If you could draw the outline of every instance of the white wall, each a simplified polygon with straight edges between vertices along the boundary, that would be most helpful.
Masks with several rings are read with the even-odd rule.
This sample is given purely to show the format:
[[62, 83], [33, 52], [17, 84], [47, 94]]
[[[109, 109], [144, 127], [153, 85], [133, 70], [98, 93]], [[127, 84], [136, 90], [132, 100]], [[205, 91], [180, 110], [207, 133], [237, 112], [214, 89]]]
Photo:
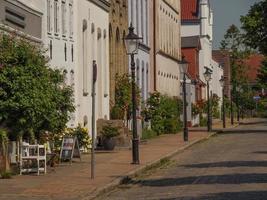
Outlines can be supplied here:
[[[66, 78], [66, 83], [73, 86], [74, 90], [75, 106], [77, 106], [77, 95], [76, 82], [77, 80], [75, 76], [77, 71], [75, 49], [76, 45], [76, 32], [74, 29], [76, 19], [74, 11], [76, 7], [75, 1], [71, 0], [65, 0], [65, 13], [63, 19], [62, 1], [58, 1], [57, 12], [57, 30], [55, 30], [55, 0], [44, 0], [42, 1], [38, 1], [43, 3], [42, 9], [44, 10], [43, 21], [43, 38], [44, 48], [47, 49], [47, 56], [50, 60], [49, 64], [52, 68], [56, 68], [64, 71]], [[81, 120], [77, 118], [77, 112], [71, 114], [71, 119], [67, 126], [73, 127]], [[37, 1], [31, 1], [35, 5]], [[63, 22], [65, 27], [63, 32]]]
[[96, 85], [96, 119], [109, 119], [109, 38], [108, 30], [109, 24], [109, 13], [92, 3], [86, 0], [80, 0], [77, 6], [77, 23], [76, 27], [77, 31], [77, 76], [76, 74], [77, 82], [77, 114], [79, 119], [83, 122], [86, 117], [88, 120], [87, 126], [91, 131], [92, 103], [91, 89], [92, 87], [92, 69], [94, 59], [97, 65], [97, 73], [98, 75]]
[[177, 62], [162, 55], [158, 54], [156, 57], [157, 61], [157, 69], [158, 71], [156, 72], [157, 84], [158, 92], [165, 94], [169, 96], [180, 96], [180, 74], [179, 65]]
[[[145, 100], [148, 98], [150, 85], [149, 86], [150, 80], [150, 75], [151, 71], [150, 66], [150, 51], [148, 47], [149, 47], [149, 24], [148, 26], [149, 19], [148, 0], [128, 0], [128, 16], [129, 24], [132, 23], [132, 24], [135, 29], [135, 33], [139, 36], [143, 38], [142, 44], [143, 45], [139, 47], [139, 51], [137, 55], [135, 56], [136, 60], [136, 80], [141, 92], [142, 99]], [[129, 73], [130, 71], [130, 60], [129, 58]]]
[[216, 61], [212, 60], [211, 65], [212, 66], [211, 69], [213, 70], [211, 84], [210, 90], [214, 93], [212, 94], [217, 94], [219, 96], [220, 100], [220, 104], [221, 106], [222, 98], [222, 88], [219, 81], [223, 75], [223, 70], [221, 66]]
[[183, 24], [181, 27], [181, 35], [182, 37], [186, 37], [200, 35], [200, 25], [198, 24]]

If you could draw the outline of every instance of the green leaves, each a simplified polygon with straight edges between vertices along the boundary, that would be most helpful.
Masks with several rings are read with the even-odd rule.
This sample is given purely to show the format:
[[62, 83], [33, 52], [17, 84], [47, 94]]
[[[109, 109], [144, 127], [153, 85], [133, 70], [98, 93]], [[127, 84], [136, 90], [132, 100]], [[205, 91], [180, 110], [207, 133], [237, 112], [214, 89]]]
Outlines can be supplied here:
[[152, 130], [156, 132], [158, 135], [164, 133], [175, 133], [181, 128], [181, 124], [180, 117], [182, 110], [182, 102], [181, 100], [177, 98], [173, 98], [162, 95], [157, 92], [153, 92], [155, 93], [150, 94], [150, 98], [148, 99], [146, 103], [147, 107], [142, 111], [142, 115], [145, 120], [150, 120], [151, 122]]
[[246, 16], [242, 16], [241, 18], [242, 28], [245, 32], [244, 39], [245, 37], [245, 43], [249, 46], [255, 49], [258, 49], [262, 54], [267, 55], [267, 0], [264, 0], [260, 2], [253, 5]]
[[69, 119], [68, 113], [73, 112], [75, 109], [73, 105], [73, 92], [71, 87], [65, 85], [63, 75], [59, 70], [54, 70], [48, 67], [47, 61], [43, 55], [43, 51], [38, 47], [26, 41], [16, 38], [12, 38], [6, 35], [2, 35], [0, 38], [0, 64], [2, 67], [0, 70], [0, 126], [6, 126], [15, 139], [21, 132], [25, 136], [29, 136], [35, 133], [35, 137], [39, 137], [39, 133], [44, 130], [52, 132], [58, 132], [64, 129]]
[[257, 80], [260, 87], [266, 89], [267, 89], [267, 58], [265, 58], [265, 59], [262, 63], [262, 65], [259, 71], [258, 72], [258, 76]]

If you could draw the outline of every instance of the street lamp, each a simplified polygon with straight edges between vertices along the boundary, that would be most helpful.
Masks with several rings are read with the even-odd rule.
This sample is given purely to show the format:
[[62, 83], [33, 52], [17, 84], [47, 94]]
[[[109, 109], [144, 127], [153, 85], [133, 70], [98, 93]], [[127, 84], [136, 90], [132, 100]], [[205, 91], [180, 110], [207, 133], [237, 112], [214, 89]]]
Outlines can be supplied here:
[[136, 106], [137, 108], [136, 97], [135, 78], [135, 66], [134, 55], [138, 53], [139, 42], [143, 39], [134, 33], [134, 28], [131, 23], [129, 28], [129, 32], [127, 36], [124, 39], [127, 55], [131, 55], [131, 68], [132, 88], [132, 129], [133, 133], [132, 146], [132, 160], [133, 158], [132, 164], [138, 164], [140, 163], [139, 158], [139, 138], [137, 132], [137, 125]]
[[222, 121], [223, 119], [223, 128], [226, 128], [225, 112], [225, 102], [224, 91], [225, 79], [222, 75], [220, 81], [219, 79], [222, 89], [222, 116], [223, 114], [222, 119], [223, 117]]
[[208, 112], [207, 123], [207, 127], [209, 133], [211, 130], [211, 123], [210, 108], [210, 100], [209, 87], [209, 83], [211, 80], [212, 71], [207, 67], [206, 68], [205, 66], [206, 70], [203, 75], [204, 75], [204, 77], [207, 83], [207, 90], [208, 106]]
[[239, 123], [240, 119], [240, 100], [239, 96], [242, 91], [242, 90], [241, 86], [237, 86], [237, 93], [238, 91], [236, 98], [237, 103], [236, 101], [237, 105], [237, 120]]
[[187, 117], [187, 108], [186, 91], [186, 74], [188, 70], [188, 62], [186, 61], [184, 55], [182, 58], [181, 64], [180, 62], [181, 66], [183, 75], [183, 107], [184, 113], [183, 111], [184, 115], [183, 115], [184, 117], [184, 141], [188, 141], [188, 134]]
[[234, 119], [233, 108], [233, 86], [231, 83], [230, 88], [230, 107], [231, 121], [231, 125], [235, 124], [234, 123]]

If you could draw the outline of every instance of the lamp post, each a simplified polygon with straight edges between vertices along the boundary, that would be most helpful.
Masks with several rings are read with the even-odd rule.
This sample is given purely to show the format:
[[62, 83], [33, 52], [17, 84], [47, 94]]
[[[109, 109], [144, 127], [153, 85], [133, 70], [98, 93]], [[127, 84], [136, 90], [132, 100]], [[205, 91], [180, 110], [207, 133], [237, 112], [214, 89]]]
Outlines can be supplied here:
[[241, 86], [237, 86], [237, 96], [236, 94], [237, 98], [236, 96], [237, 100], [236, 98], [237, 104], [237, 120], [239, 123], [240, 119], [240, 100], [239, 95], [241, 95], [242, 90]]
[[234, 123], [234, 119], [233, 108], [233, 86], [231, 83], [230, 88], [230, 113], [231, 117], [230, 115], [231, 119], [231, 125], [235, 124]]
[[223, 128], [226, 128], [225, 112], [225, 101], [224, 92], [225, 78], [222, 76], [220, 80], [219, 79], [222, 89], [222, 116], [223, 124]]
[[207, 91], [208, 107], [208, 113], [207, 122], [207, 126], [208, 132], [211, 132], [211, 123], [210, 108], [210, 100], [209, 87], [209, 83], [211, 79], [212, 72], [209, 68], [205, 67], [206, 69], [206, 70], [203, 75], [204, 75], [204, 77], [207, 83]]
[[237, 120], [239, 123], [240, 119], [240, 100], [239, 96], [241, 91], [241, 87], [239, 86], [237, 86], [237, 95], [236, 96], [237, 100], [236, 98], [237, 104]]
[[137, 132], [137, 121], [136, 110], [137, 106], [136, 99], [136, 93], [135, 74], [135, 66], [134, 55], [138, 53], [139, 44], [142, 39], [142, 38], [135, 34], [134, 31], [132, 24], [130, 24], [129, 31], [128, 35], [124, 38], [125, 45], [127, 53], [127, 55], [130, 55], [131, 59], [131, 68], [132, 88], [132, 130], [133, 134], [132, 145], [132, 164], [138, 164], [140, 163], [139, 158], [139, 138]]
[[183, 119], [184, 123], [184, 141], [188, 141], [188, 133], [187, 116], [187, 106], [186, 89], [186, 75], [188, 68], [188, 62], [186, 61], [184, 56], [183, 55], [182, 59], [181, 63], [180, 63], [182, 67], [183, 77], [183, 113], [184, 121]]

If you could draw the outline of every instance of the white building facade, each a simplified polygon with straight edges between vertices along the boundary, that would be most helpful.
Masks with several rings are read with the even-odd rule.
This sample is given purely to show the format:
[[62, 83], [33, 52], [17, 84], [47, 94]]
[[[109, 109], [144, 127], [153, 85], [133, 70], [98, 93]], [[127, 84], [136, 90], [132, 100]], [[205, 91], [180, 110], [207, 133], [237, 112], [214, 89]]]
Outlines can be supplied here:
[[[149, 36], [150, 32], [149, 27], [149, 9], [148, 0], [128, 0], [128, 18], [129, 24], [133, 23], [132, 24], [135, 29], [135, 34], [139, 35], [138, 36], [143, 38], [142, 43], [140, 44], [138, 53], [135, 58], [136, 60], [136, 80], [139, 87], [141, 91], [141, 96], [143, 101], [144, 101], [148, 98], [149, 94], [150, 82], [150, 76], [149, 74], [151, 73], [150, 66], [150, 43]], [[130, 64], [129, 66], [129, 71], [130, 69]]]
[[155, 70], [154, 68], [155, 80], [155, 89], [159, 92], [166, 95], [180, 97], [180, 72], [181, 50], [180, 23], [181, 18], [180, 11], [180, 1], [162, 0], [154, 0], [155, 26], [155, 39], [154, 48], [155, 58], [154, 62]]
[[77, 82], [77, 113], [78, 119], [84, 123], [82, 124], [91, 130], [92, 106], [92, 92], [91, 92], [93, 84], [93, 63], [95, 62], [97, 66], [96, 97], [96, 104], [95, 108], [96, 116], [96, 120], [101, 119], [109, 119], [109, 36], [108, 32], [109, 28], [109, 7], [110, 5], [108, 1], [86, 0], [79, 0], [76, 11], [77, 21], [76, 27], [77, 33], [77, 76], [76, 74]]
[[49, 57], [51, 67], [60, 69], [65, 73], [66, 83], [72, 86], [74, 90], [75, 105], [76, 111], [71, 114], [71, 119], [67, 126], [74, 127], [79, 124], [91, 130], [92, 104], [92, 70], [93, 62], [97, 63], [97, 69], [98, 73], [96, 84], [96, 105], [95, 109], [96, 115], [96, 119], [109, 119], [109, 48], [108, 35], [109, 13], [109, 1], [83, 0], [79, 0], [79, 4], [77, 0], [45, 0], [44, 18], [43, 27], [43, 39], [44, 45], [47, 50], [47, 56]]
[[[213, 12], [211, 9], [209, 0], [201, 0], [199, 1], [195, 0], [196, 7], [195, 5], [196, 10], [188, 10], [185, 12], [195, 13], [195, 16], [184, 16], [187, 18], [182, 20], [182, 24], [181, 33], [182, 37], [195, 36], [200, 36], [201, 48], [199, 52], [199, 74], [200, 80], [206, 83], [205, 79], [203, 75], [205, 71], [205, 67], [207, 67], [213, 71], [212, 79], [216, 80], [220, 80], [222, 73], [222, 68], [212, 58], [212, 53], [213, 31]], [[216, 81], [213, 81], [210, 85], [210, 89], [215, 92], [218, 96], [222, 93], [217, 91], [218, 84], [215, 84]], [[207, 96], [206, 88], [202, 88], [202, 95], [203, 97]], [[183, 4], [188, 4], [189, 2], [185, 0], [182, 1]], [[181, 6], [185, 8], [187, 6]]]

